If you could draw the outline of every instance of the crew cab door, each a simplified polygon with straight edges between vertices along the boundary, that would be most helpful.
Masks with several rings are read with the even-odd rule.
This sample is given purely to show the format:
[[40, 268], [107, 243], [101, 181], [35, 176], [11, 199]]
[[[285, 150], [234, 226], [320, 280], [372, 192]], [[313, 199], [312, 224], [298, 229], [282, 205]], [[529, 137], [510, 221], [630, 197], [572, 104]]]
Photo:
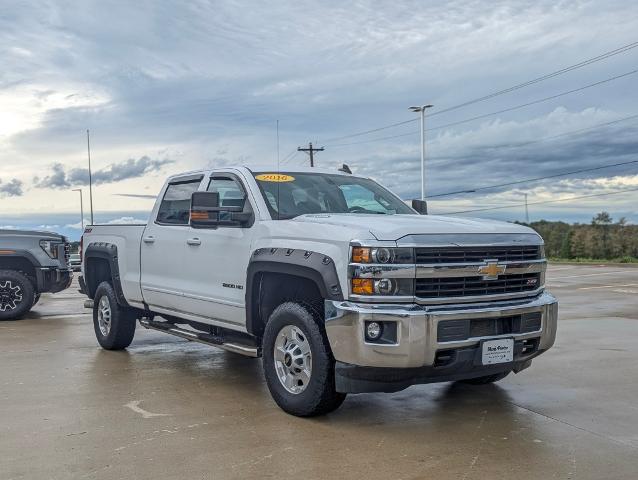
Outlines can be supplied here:
[[[183, 268], [190, 273], [184, 284], [184, 293], [188, 313], [225, 324], [230, 328], [243, 329], [245, 325], [245, 287], [246, 273], [255, 229], [253, 224], [242, 226], [218, 226], [214, 228], [196, 228], [188, 227], [188, 238], [183, 259]], [[243, 212], [254, 212], [254, 202], [240, 177], [234, 173], [214, 172], [206, 181], [205, 191], [219, 193], [219, 207], [243, 207]]]
[[202, 174], [181, 177], [171, 180], [162, 192], [160, 205], [154, 210], [142, 237], [140, 257], [141, 257], [141, 287], [144, 300], [151, 308], [158, 307], [178, 312], [185, 308], [182, 292], [185, 281], [189, 274], [188, 270], [184, 266], [184, 248], [188, 235], [191, 194], [199, 189], [203, 176]]

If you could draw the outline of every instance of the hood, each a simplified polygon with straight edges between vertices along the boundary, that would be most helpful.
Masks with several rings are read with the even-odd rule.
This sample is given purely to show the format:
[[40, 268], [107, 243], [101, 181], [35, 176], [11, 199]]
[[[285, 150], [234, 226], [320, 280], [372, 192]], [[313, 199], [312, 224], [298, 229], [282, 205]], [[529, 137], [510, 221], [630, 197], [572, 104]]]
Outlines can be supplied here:
[[384, 215], [362, 214], [310, 214], [296, 217], [292, 220], [299, 222], [305, 222], [339, 226], [368, 231], [378, 240], [395, 241], [408, 235], [433, 234], [509, 234], [535, 233], [531, 228], [511, 223], [484, 219], [451, 217], [447, 216], [427, 215]]
[[65, 237], [59, 234], [53, 232], [43, 231], [34, 231], [11, 229], [0, 229], [0, 236], [23, 237], [35, 237], [41, 239], [57, 240], [66, 241]]

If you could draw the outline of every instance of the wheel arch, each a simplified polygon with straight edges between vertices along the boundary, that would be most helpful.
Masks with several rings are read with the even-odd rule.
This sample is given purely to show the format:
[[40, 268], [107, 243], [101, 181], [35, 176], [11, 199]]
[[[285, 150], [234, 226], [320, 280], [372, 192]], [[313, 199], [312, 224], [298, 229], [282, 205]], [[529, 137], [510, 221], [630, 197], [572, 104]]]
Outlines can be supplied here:
[[323, 311], [323, 300], [344, 300], [334, 261], [329, 256], [316, 252], [297, 249], [272, 248], [268, 249], [259, 249], [254, 252], [248, 265], [245, 297], [246, 303], [246, 326], [248, 333], [261, 338], [269, 314], [283, 301], [303, 300], [317, 310]]
[[10, 254], [4, 254], [0, 255], [0, 270], [9, 270], [20, 271], [29, 278], [36, 292], [40, 290], [40, 282], [38, 278], [39, 268], [39, 264], [36, 258], [29, 251], [24, 251], [12, 250]]
[[88, 245], [85, 251], [83, 259], [84, 265], [84, 279], [88, 296], [93, 299], [99, 284], [107, 280], [113, 287], [118, 304], [125, 307], [129, 306], [123, 293], [120, 277], [118, 258], [118, 250], [116, 245], [104, 242], [96, 242]]

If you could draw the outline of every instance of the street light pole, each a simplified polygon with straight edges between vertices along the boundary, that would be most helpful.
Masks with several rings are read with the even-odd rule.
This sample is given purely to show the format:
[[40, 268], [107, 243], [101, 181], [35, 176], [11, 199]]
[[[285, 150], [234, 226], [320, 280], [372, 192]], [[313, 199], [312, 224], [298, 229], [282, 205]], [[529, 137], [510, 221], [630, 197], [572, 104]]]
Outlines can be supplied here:
[[94, 224], [93, 206], [92, 187], [92, 172], [91, 168], [90, 145], [90, 134], [87, 128], [87, 146], [88, 164], [89, 182], [90, 204], [90, 214], [91, 224]]
[[79, 192], [80, 196], [81, 219], [81, 223], [82, 233], [84, 230], [84, 223], [83, 204], [83, 200], [82, 189], [80, 188], [76, 189], [72, 189], [72, 191], [76, 191]]
[[416, 106], [409, 107], [411, 111], [416, 113], [420, 113], [420, 128], [421, 150], [421, 200], [425, 200], [426, 195], [425, 194], [426, 190], [425, 183], [425, 110], [434, 106], [429, 104], [428, 105]]

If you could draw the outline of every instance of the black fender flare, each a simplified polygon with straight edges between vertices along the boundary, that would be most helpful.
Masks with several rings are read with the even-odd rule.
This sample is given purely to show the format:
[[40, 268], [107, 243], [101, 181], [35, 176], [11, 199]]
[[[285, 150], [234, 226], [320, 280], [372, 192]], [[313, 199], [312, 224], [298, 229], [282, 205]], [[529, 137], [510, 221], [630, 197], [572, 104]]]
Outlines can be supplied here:
[[130, 306], [126, 300], [122, 288], [119, 270], [117, 245], [105, 242], [95, 242], [88, 245], [83, 256], [83, 261], [85, 266], [84, 277], [88, 298], [94, 298], [97, 287], [98, 286], [93, 277], [94, 273], [88, 267], [88, 260], [95, 258], [106, 260], [110, 266], [111, 278], [111, 282], [119, 305], [126, 307]]
[[9, 259], [26, 261], [33, 266], [35, 277], [35, 284], [33, 286], [36, 293], [42, 291], [45, 283], [41, 265], [35, 256], [30, 252], [26, 250], [7, 249], [3, 251], [12, 253], [4, 253], [0, 255], [0, 263], [2, 259]]
[[258, 280], [259, 276], [264, 273], [276, 273], [292, 275], [308, 279], [316, 284], [323, 298], [327, 300], [343, 300], [344, 298], [334, 261], [328, 256], [321, 253], [299, 249], [274, 248], [256, 249], [251, 256], [247, 270], [245, 301], [246, 305], [246, 326], [248, 333], [253, 334], [259, 330], [258, 326], [259, 320], [259, 306], [255, 300], [255, 290], [260, 288]]

